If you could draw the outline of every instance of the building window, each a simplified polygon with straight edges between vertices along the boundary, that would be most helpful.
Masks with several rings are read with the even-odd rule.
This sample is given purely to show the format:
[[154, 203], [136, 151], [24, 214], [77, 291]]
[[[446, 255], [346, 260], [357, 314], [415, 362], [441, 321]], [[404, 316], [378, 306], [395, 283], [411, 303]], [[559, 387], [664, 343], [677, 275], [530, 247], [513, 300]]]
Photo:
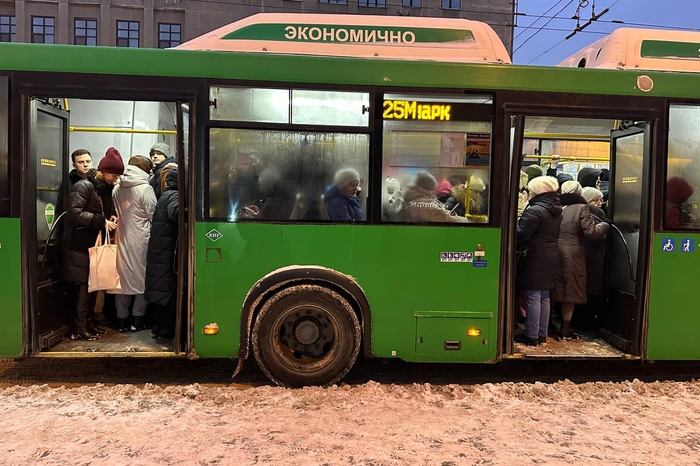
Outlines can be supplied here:
[[93, 46], [97, 45], [97, 19], [92, 19], [76, 18], [74, 21], [74, 45], [86, 45]]
[[174, 47], [181, 44], [181, 25], [177, 23], [159, 23], [159, 29], [158, 48], [167, 48]]
[[0, 16], [0, 42], [16, 42], [16, 20], [14, 16]]
[[442, 9], [450, 9], [457, 10], [461, 9], [461, 0], [442, 0]]
[[376, 7], [385, 8], [386, 6], [386, 0], [359, 0], [359, 6], [362, 7]]
[[117, 34], [116, 47], [133, 47], [135, 48], [139, 47], [139, 30], [140, 24], [136, 21], [117, 21]]
[[347, 0], [319, 0], [319, 3], [324, 4], [347, 4]]
[[422, 5], [422, 0], [402, 0], [402, 6], [407, 7], [421, 7]]
[[55, 29], [55, 17], [32, 16], [32, 30], [31, 43], [41, 43], [52, 44], [54, 43]]

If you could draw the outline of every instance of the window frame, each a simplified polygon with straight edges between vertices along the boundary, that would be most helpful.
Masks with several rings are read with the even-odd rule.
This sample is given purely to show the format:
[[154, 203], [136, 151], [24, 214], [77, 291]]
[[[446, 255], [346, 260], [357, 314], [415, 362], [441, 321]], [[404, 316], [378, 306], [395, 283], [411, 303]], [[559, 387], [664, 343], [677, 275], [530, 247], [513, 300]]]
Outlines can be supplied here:
[[[97, 45], [97, 18], [91, 18], [75, 17], [73, 23], [73, 30], [74, 38], [73, 43], [74, 45], [95, 46]], [[82, 21], [85, 22], [85, 26], [81, 27], [78, 26], [78, 21]], [[78, 43], [79, 38], [85, 39], [85, 43]], [[79, 35], [78, 32], [83, 31], [86, 33], [83, 35]], [[94, 31], [94, 36], [89, 35], [90, 31]], [[94, 43], [89, 43], [91, 38], [94, 40]], [[92, 24], [89, 23], [94, 23], [94, 27], [90, 27]]]
[[[116, 40], [115, 44], [117, 47], [136, 48], [140, 48], [140, 21], [124, 20], [116, 19]], [[120, 37], [120, 31], [126, 31], [127, 35], [126, 37]], [[120, 40], [123, 41], [125, 40], [127, 45], [120, 45]], [[131, 45], [133, 40], [135, 40], [137, 45], [135, 47]], [[134, 30], [136, 33], [136, 38], [131, 37]], [[126, 25], [126, 29], [119, 27]], [[131, 29], [135, 25], [137, 29]]]
[[[157, 31], [158, 37], [158, 48], [162, 49], [167, 48], [176, 47], [182, 43], [182, 23], [162, 22], [158, 22], [158, 27]], [[162, 39], [161, 34], [167, 34], [168, 39]], [[178, 38], [177, 40], [172, 39], [174, 34], [177, 34]], [[176, 32], [172, 31], [173, 27], [177, 27], [178, 31]], [[167, 32], [162, 29], [164, 26], [168, 28]], [[168, 46], [162, 46], [167, 42]]]
[[461, 10], [462, 8], [462, 4], [461, 0], [442, 0], [441, 3], [441, 9], [446, 10]]
[[385, 0], [358, 0], [358, 7], [367, 8], [387, 8], [387, 1]]
[[[56, 22], [55, 17], [51, 16], [31, 15], [31, 43], [55, 44]], [[35, 28], [41, 28], [41, 32], [35, 32]], [[41, 37], [41, 41], [35, 40]], [[50, 38], [50, 42], [46, 42], [48, 38]], [[46, 31], [50, 28], [51, 32]], [[41, 24], [38, 24], [40, 20]]]
[[417, 8], [421, 8], [422, 6], [422, 0], [402, 0], [402, 6], [404, 7]]
[[[0, 42], [12, 43], [16, 42], [16, 16], [12, 15], [0, 15]], [[5, 36], [10, 40], [3, 40]], [[7, 31], [3, 30], [7, 27]], [[5, 19], [7, 22], [5, 23]]]

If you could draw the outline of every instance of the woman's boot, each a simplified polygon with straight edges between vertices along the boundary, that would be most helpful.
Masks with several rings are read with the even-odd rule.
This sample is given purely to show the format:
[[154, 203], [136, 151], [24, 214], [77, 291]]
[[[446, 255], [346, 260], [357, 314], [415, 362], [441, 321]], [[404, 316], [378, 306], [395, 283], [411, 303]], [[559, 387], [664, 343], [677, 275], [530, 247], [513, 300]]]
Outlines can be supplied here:
[[86, 324], [87, 329], [93, 334], [102, 335], [106, 333], [106, 330], [99, 327], [97, 325], [95, 321], [95, 317], [94, 310], [93, 310], [89, 312], [88, 318]]
[[80, 285], [76, 298], [76, 305], [75, 316], [72, 328], [71, 339], [92, 340], [99, 338], [99, 335], [92, 331], [88, 328], [89, 306], [89, 296], [87, 292], [87, 285]]

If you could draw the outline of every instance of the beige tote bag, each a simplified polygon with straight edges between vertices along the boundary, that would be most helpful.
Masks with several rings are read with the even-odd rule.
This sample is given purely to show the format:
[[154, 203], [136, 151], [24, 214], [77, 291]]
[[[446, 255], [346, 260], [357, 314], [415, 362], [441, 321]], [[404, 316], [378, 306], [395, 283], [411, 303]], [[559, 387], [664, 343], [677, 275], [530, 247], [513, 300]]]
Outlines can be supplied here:
[[108, 230], [105, 226], [105, 234], [106, 242], [102, 244], [102, 230], [98, 235], [94, 247], [88, 248], [90, 267], [89, 272], [88, 291], [109, 290], [110, 293], [119, 293], [120, 289], [120, 280], [117, 269], [117, 258], [118, 248], [117, 244], [110, 244], [110, 235]]

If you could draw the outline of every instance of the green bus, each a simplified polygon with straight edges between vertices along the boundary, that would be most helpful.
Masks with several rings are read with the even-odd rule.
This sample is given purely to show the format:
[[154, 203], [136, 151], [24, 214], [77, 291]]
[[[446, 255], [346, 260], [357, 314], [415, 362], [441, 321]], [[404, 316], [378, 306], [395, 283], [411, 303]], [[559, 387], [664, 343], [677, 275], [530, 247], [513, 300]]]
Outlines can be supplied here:
[[[699, 270], [700, 192], [695, 191], [683, 205], [688, 214], [684, 225], [666, 226], [668, 178], [683, 177], [693, 186], [700, 185], [700, 35], [690, 32], [680, 38], [641, 37], [641, 50], [658, 61], [688, 64], [686, 71], [513, 66], [489, 26], [465, 20], [360, 16], [259, 14], [171, 50], [0, 43], [0, 232], [1, 304], [0, 355], [11, 357], [137, 357], [234, 358], [241, 364], [253, 358], [272, 381], [286, 386], [327, 385], [340, 381], [360, 355], [417, 362], [495, 363], [505, 358], [600, 358], [650, 360], [700, 360], [700, 346], [693, 336], [700, 319], [689, 293]], [[167, 142], [177, 155], [180, 199], [177, 269], [177, 331], [173, 343], [157, 343], [145, 332], [109, 332], [93, 342], [65, 338], [74, 306], [60, 272], [63, 213], [73, 149], [89, 148], [95, 164], [108, 147], [115, 146], [125, 157], [146, 152], [154, 142]], [[515, 232], [521, 172], [526, 163], [560, 156], [558, 170], [573, 173], [582, 167], [609, 168], [608, 217], [615, 226], [607, 238], [603, 296], [594, 312], [596, 325], [577, 340], [529, 347], [516, 343], [518, 303], [515, 281]], [[329, 203], [335, 182], [350, 172], [359, 181], [354, 218], [339, 217]], [[453, 210], [444, 208], [446, 196], [458, 200]]]

